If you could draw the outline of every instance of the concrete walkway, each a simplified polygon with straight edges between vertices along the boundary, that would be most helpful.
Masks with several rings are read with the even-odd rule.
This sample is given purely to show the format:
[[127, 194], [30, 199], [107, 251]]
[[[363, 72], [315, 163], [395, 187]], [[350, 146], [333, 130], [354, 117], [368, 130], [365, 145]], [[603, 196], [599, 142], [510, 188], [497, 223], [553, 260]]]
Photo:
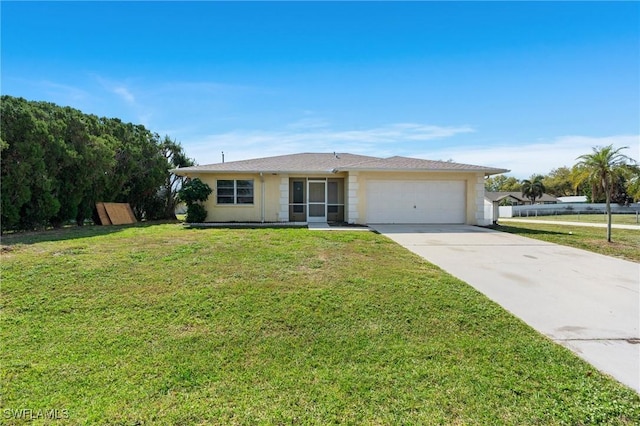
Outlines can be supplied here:
[[[501, 218], [497, 221], [500, 223], [518, 222], [529, 223], [552, 224], [563, 225], [578, 226], [591, 227], [606, 228], [608, 224], [604, 223], [576, 222], [560, 221], [554, 220], [538, 219], [506, 218]], [[621, 229], [640, 230], [640, 225], [622, 224], [612, 224], [612, 228], [617, 229]]]
[[471, 285], [540, 332], [574, 352], [600, 370], [610, 375], [640, 393], [640, 265], [635, 263], [572, 248], [478, 227], [461, 225], [373, 225], [373, 229], [377, 231]]
[[332, 231], [365, 231], [369, 232], [371, 230], [365, 226], [341, 225], [330, 225], [327, 223], [316, 223], [310, 222], [307, 226], [309, 230]]

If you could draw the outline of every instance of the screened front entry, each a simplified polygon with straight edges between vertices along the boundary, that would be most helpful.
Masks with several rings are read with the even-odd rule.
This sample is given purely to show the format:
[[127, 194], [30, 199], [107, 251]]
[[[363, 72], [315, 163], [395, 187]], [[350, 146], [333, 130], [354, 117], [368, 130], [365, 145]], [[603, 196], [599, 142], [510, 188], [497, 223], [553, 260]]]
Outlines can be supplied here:
[[344, 222], [344, 179], [338, 178], [291, 178], [289, 182], [289, 220], [296, 222]]
[[327, 222], [327, 214], [326, 210], [327, 206], [326, 180], [307, 180], [308, 196], [308, 209], [307, 222]]

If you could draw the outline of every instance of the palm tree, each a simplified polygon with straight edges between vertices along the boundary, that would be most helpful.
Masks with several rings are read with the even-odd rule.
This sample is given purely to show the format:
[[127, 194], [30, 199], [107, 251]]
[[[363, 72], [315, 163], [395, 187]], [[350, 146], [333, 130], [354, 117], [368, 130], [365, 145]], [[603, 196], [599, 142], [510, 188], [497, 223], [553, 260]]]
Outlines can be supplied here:
[[542, 182], [543, 176], [538, 175], [532, 177], [531, 180], [526, 179], [522, 181], [521, 186], [522, 195], [530, 199], [532, 206], [535, 202], [535, 200], [542, 197], [545, 191], [545, 188]]
[[611, 225], [612, 221], [610, 204], [612, 191], [615, 181], [622, 176], [624, 177], [633, 172], [637, 173], [638, 169], [634, 160], [619, 152], [629, 147], [623, 147], [614, 149], [612, 145], [604, 147], [594, 147], [592, 153], [579, 156], [577, 159], [580, 160], [576, 165], [581, 171], [581, 180], [590, 182], [595, 190], [602, 190], [605, 196], [607, 217], [607, 241], [611, 243]]

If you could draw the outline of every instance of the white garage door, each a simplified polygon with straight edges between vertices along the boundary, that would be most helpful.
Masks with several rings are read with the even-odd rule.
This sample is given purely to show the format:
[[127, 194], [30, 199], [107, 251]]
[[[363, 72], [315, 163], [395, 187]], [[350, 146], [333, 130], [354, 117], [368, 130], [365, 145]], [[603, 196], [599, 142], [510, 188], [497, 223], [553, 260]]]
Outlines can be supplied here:
[[371, 180], [366, 182], [367, 188], [367, 223], [407, 223], [462, 224], [466, 222], [466, 200], [465, 181], [412, 181]]

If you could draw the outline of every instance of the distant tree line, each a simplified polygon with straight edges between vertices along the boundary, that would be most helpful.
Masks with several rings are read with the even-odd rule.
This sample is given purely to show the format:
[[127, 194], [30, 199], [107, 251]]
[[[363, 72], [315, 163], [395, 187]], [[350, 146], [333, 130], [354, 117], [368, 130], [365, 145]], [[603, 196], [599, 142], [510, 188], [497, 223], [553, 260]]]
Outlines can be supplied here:
[[577, 195], [584, 195], [590, 203], [604, 203], [610, 195], [610, 202], [624, 204], [640, 200], [640, 174], [633, 160], [623, 155], [617, 160], [619, 164], [613, 164], [615, 171], [609, 178], [611, 182], [606, 185], [606, 190], [602, 179], [593, 174], [594, 165], [584, 161], [585, 156], [597, 154], [603, 156], [616, 154], [620, 156], [621, 147], [617, 151], [610, 146], [606, 147], [594, 148], [594, 154], [578, 157], [576, 164], [570, 168], [566, 166], [551, 170], [547, 175], [534, 174], [530, 178], [521, 181], [515, 178], [502, 175], [493, 176], [485, 179], [485, 190], [493, 192], [520, 192], [534, 195], [538, 199], [541, 195], [538, 190], [542, 189], [544, 193], [557, 197]]
[[193, 161], [186, 156], [180, 144], [167, 136], [163, 138], [140, 125], [123, 122], [119, 119], [98, 117], [69, 107], [62, 107], [52, 103], [32, 101], [5, 95], [0, 100], [1, 206], [1, 230], [28, 230], [49, 226], [58, 227], [73, 220], [80, 226], [92, 216], [96, 201], [130, 203], [137, 218], [151, 220], [175, 217], [176, 195], [180, 185], [180, 178], [168, 172], [172, 168], [193, 165]]

